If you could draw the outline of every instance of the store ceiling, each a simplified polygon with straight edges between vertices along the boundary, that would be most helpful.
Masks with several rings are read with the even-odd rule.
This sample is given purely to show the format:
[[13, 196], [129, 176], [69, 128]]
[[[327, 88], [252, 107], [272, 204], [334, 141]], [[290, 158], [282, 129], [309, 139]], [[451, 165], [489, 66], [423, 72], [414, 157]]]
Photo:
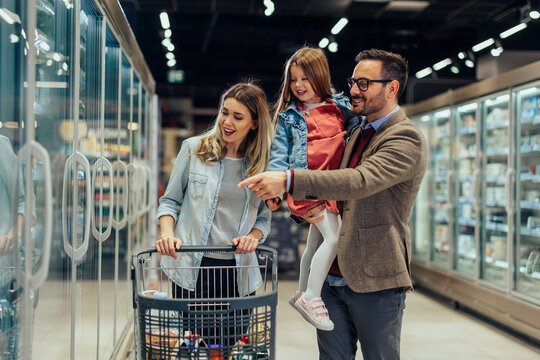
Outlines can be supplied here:
[[[347, 17], [350, 23], [334, 38], [338, 43], [338, 53], [327, 53], [335, 87], [346, 91], [345, 78], [351, 74], [355, 56], [361, 49], [380, 48], [400, 53], [408, 60], [411, 74], [448, 57], [457, 58], [458, 52], [470, 49], [474, 45], [518, 24], [523, 6], [527, 4], [527, 0], [471, 0], [467, 1], [441, 0], [424, 1], [428, 5], [419, 11], [396, 9], [395, 5], [402, 5], [411, 1], [360, 0], [273, 0], [275, 11], [270, 17], [265, 16], [263, 0], [120, 0], [153, 75], [158, 84], [157, 91], [162, 98], [175, 97], [191, 97], [196, 108], [216, 107], [220, 94], [227, 86], [248, 76], [259, 79], [270, 100], [275, 100], [281, 79], [284, 62], [295, 50], [305, 44], [316, 46], [323, 37], [330, 35], [330, 30], [341, 17]], [[159, 17], [160, 11], [168, 11], [177, 62], [176, 69], [184, 70], [185, 78], [183, 84], [167, 84], [166, 50], [161, 44], [163, 37]], [[528, 28], [501, 42], [505, 50], [539, 50], [540, 20], [530, 21]], [[434, 75], [440, 79], [450, 79], [449, 83], [461, 84], [475, 79], [475, 71], [462, 66], [458, 75], [450, 72], [449, 67]], [[410, 97], [416, 101], [422, 96]], [[478, 54], [488, 54], [487, 50]]]

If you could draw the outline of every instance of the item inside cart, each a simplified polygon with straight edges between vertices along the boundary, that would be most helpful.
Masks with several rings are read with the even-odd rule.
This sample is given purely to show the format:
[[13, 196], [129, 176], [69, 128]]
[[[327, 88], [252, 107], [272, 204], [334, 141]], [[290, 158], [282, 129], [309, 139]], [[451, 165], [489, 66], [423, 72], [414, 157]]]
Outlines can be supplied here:
[[[261, 246], [257, 250], [258, 263], [251, 266], [178, 266], [173, 269], [165, 269], [154, 265], [156, 261], [151, 261], [152, 257], [157, 255], [153, 249], [141, 250], [134, 254], [132, 267], [133, 289], [136, 331], [135, 336], [137, 350], [136, 359], [217, 359], [221, 360], [268, 359], [275, 359], [275, 323], [277, 299], [277, 255], [274, 249]], [[231, 289], [227, 284], [237, 284], [240, 274], [254, 268], [261, 274], [262, 284], [256, 291], [248, 296], [240, 296], [237, 288]], [[185, 256], [193, 258], [201, 253], [234, 251], [234, 247], [197, 247], [183, 246], [177, 256]], [[192, 277], [196, 273], [197, 285], [189, 290], [179, 286], [166, 275], [173, 273], [177, 276]]]

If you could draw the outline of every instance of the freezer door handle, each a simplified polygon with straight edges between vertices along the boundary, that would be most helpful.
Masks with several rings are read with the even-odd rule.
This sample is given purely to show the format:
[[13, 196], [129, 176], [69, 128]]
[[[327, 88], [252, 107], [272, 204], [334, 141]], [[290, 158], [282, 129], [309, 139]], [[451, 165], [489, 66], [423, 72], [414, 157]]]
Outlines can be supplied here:
[[[65, 165], [63, 183], [62, 210], [62, 226], [64, 250], [69, 257], [75, 260], [82, 258], [88, 249], [88, 245], [90, 232], [90, 218], [92, 214], [92, 207], [93, 203], [91, 193], [92, 188], [90, 176], [90, 165], [88, 159], [80, 152], [76, 151], [68, 158]], [[77, 163], [83, 165], [86, 184], [86, 194], [85, 225], [83, 237], [83, 243], [76, 249], [68, 242], [67, 219], [67, 194], [69, 174], [71, 170]], [[74, 218], [73, 225], [73, 231], [77, 232], [77, 222]], [[75, 179], [77, 179], [77, 171], [75, 167]], [[73, 187], [78, 186], [76, 180]], [[75, 202], [79, 202], [77, 198]]]
[[[114, 200], [114, 196], [110, 195], [115, 193], [114, 192], [113, 171], [112, 166], [108, 159], [104, 157], [100, 157], [94, 164], [93, 168], [92, 185], [92, 195], [95, 196], [95, 188], [97, 177], [96, 179], [97, 173], [100, 168], [108, 170], [109, 174], [109, 213], [107, 225], [106, 229], [104, 232], [100, 229], [97, 228], [97, 226], [95, 218], [95, 209], [92, 213], [92, 232], [94, 236], [97, 240], [101, 242], [109, 238], [111, 233], [112, 225], [112, 213], [114, 206], [113, 207]], [[99, 200], [100, 217], [104, 216], [103, 215], [103, 200], [102, 196], [103, 192], [103, 176], [102, 174], [101, 180], [100, 189], [100, 202]]]
[[473, 206], [476, 213], [480, 213], [481, 206], [479, 197], [480, 191], [480, 172], [477, 168], [473, 173], [472, 186], [471, 185], [472, 190]]
[[[115, 212], [113, 209], [112, 218], [112, 226], [116, 229], [120, 229], [124, 227], [127, 221], [128, 197], [128, 172], [127, 165], [121, 160], [117, 160], [112, 167], [113, 171], [113, 180], [116, 173], [123, 172], [123, 176], [122, 197], [122, 206], [124, 213], [123, 219], [119, 221], [118, 218], [115, 218]], [[119, 186], [116, 189], [118, 192], [121, 187]], [[114, 204], [119, 208], [120, 204]], [[111, 192], [113, 195], [114, 197], [114, 192]], [[116, 195], [120, 196], [119, 194]]]
[[135, 220], [137, 216], [136, 212], [135, 214], [136, 208], [137, 176], [137, 168], [135, 164], [131, 163], [127, 165], [127, 172], [128, 176], [127, 178], [129, 185], [128, 187], [129, 191], [128, 193], [129, 195], [127, 213], [127, 219], [128, 223], [132, 224]]
[[[29, 151], [32, 157], [43, 163], [44, 190], [45, 202], [44, 214], [43, 249], [40, 266], [35, 273], [29, 276], [29, 285], [32, 290], [37, 290], [44, 282], [48, 275], [50, 260], [52, 233], [52, 221], [53, 207], [52, 190], [51, 171], [50, 158], [46, 149], [40, 144], [34, 140], [32, 140], [22, 147], [19, 153], [18, 160], [18, 167], [17, 169], [22, 169], [24, 159], [28, 156], [27, 152]], [[17, 192], [18, 194], [19, 179], [17, 178], [16, 182]], [[17, 170], [17, 177], [21, 176]]]
[[509, 215], [514, 213], [514, 198], [512, 192], [513, 189], [514, 173], [513, 169], [509, 168], [508, 169], [506, 173], [505, 190], [505, 198], [506, 196], [505, 203], [506, 211]]

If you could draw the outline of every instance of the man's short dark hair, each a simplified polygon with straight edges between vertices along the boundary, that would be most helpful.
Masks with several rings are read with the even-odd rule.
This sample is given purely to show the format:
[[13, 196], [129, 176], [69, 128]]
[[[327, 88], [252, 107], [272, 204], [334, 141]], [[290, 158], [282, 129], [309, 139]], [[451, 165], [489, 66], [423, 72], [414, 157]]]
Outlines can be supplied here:
[[378, 60], [382, 62], [382, 77], [386, 79], [397, 80], [399, 83], [399, 89], [397, 95], [397, 99], [399, 99], [405, 88], [408, 77], [408, 65], [406, 60], [401, 55], [383, 50], [375, 49], [361, 51], [356, 57], [356, 61], [357, 63], [363, 60]]

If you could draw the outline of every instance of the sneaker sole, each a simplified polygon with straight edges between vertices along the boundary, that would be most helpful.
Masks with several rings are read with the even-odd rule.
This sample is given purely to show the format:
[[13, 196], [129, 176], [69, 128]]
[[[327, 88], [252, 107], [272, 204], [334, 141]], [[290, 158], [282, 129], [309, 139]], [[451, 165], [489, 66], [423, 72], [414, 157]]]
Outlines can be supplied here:
[[294, 305], [295, 309], [301, 314], [304, 319], [310, 323], [315, 327], [320, 330], [327, 331], [331, 331], [335, 328], [333, 323], [326, 325], [320, 324], [314, 321], [305, 310], [301, 307], [295, 304]]

